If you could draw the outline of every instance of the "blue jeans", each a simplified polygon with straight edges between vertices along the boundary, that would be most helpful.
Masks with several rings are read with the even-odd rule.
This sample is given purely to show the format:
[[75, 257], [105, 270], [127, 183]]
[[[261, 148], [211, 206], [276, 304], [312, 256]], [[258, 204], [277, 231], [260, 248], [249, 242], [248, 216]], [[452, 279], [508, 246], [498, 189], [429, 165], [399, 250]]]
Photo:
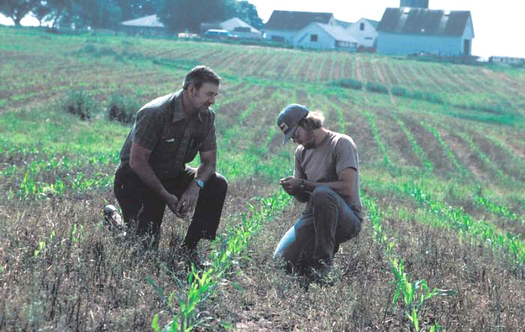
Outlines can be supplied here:
[[361, 229], [362, 220], [358, 214], [350, 208], [343, 198], [334, 191], [324, 186], [319, 186], [312, 193], [309, 201], [299, 220], [287, 231], [278, 244], [274, 254], [274, 259], [282, 258], [294, 267], [315, 266], [321, 263], [332, 264], [334, 254], [338, 251], [339, 244], [345, 242], [358, 235]]

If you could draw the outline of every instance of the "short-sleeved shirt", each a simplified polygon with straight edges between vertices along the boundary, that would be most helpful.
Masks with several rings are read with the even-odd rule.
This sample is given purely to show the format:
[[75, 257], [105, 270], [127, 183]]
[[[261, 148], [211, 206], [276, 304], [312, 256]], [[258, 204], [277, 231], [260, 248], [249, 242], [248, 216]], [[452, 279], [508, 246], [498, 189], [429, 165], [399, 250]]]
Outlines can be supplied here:
[[215, 127], [215, 113], [210, 109], [195, 114], [187, 118], [183, 110], [183, 98], [182, 89], [180, 91], [158, 98], [145, 105], [137, 112], [135, 122], [128, 135], [120, 153], [122, 167], [129, 163], [132, 141], [145, 148], [152, 151], [149, 159], [149, 163], [155, 173], [160, 180], [176, 178], [185, 168], [185, 164], [192, 161], [198, 152], [217, 150]]
[[338, 173], [348, 168], [352, 168], [356, 170], [356, 178], [353, 189], [351, 187], [351, 196], [347, 197], [342, 196], [352, 210], [356, 212], [361, 219], [361, 212], [362, 208], [359, 189], [359, 159], [357, 149], [353, 139], [349, 136], [329, 131], [319, 146], [310, 149], [306, 149], [300, 144], [295, 151], [295, 164], [294, 177], [322, 183], [329, 182], [334, 182], [338, 180]]

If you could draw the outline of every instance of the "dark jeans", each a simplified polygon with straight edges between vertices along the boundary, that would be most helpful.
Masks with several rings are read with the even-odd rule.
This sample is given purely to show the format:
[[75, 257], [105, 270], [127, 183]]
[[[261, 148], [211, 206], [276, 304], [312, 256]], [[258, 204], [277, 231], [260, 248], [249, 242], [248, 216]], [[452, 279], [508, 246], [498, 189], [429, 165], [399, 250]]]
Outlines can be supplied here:
[[274, 254], [274, 258], [283, 258], [294, 267], [300, 269], [304, 267], [313, 266], [323, 263], [328, 265], [332, 264], [333, 257], [339, 248], [339, 244], [345, 242], [358, 235], [361, 229], [361, 220], [358, 216], [339, 195], [332, 190], [324, 186], [320, 186], [313, 191], [307, 206], [301, 217], [283, 237], [280, 241]]
[[[127, 225], [136, 229], [136, 234], [148, 242], [145, 235], [149, 235], [150, 246], [157, 247], [160, 239], [160, 228], [166, 206], [165, 201], [157, 194], [144, 184], [129, 166], [120, 166], [115, 173], [114, 192], [123, 213], [123, 218]], [[214, 239], [219, 225], [228, 185], [226, 179], [221, 175], [216, 173], [209, 178], [204, 187], [200, 192], [191, 223], [187, 231], [184, 242], [189, 249], [193, 249], [201, 238], [208, 239]], [[189, 167], [175, 179], [161, 181], [168, 192], [180, 198], [195, 176], [195, 169]]]

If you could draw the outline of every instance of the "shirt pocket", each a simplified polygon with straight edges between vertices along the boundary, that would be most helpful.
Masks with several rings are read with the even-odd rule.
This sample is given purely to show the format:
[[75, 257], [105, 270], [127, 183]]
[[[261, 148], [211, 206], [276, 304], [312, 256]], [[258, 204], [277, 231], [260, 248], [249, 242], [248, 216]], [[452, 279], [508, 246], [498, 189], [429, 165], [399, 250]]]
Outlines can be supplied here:
[[155, 154], [154, 160], [160, 161], [164, 161], [171, 160], [175, 159], [176, 154], [180, 147], [181, 140], [180, 137], [167, 136], [163, 136], [160, 142], [159, 141], [158, 149]]
[[203, 137], [199, 136], [197, 136], [190, 138], [188, 145], [188, 147], [186, 151], [184, 159], [185, 163], [191, 162], [195, 157], [198, 152], [202, 146], [204, 141]]

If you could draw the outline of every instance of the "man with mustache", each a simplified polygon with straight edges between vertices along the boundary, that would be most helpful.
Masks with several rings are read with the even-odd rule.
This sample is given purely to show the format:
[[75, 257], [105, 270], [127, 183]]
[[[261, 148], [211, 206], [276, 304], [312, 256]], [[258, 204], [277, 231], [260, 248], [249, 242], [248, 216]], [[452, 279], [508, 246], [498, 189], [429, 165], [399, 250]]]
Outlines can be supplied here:
[[285, 135], [284, 144], [291, 138], [298, 146], [295, 151], [295, 166], [293, 175], [280, 180], [280, 184], [287, 193], [293, 196], [300, 202], [307, 204], [300, 218], [290, 230], [283, 236], [276, 249], [274, 258], [283, 258], [291, 269], [315, 278], [324, 279], [328, 274], [332, 266], [334, 254], [338, 251], [339, 244], [345, 242], [358, 235], [363, 219], [361, 213], [362, 208], [359, 191], [359, 160], [356, 146], [351, 137], [325, 129], [323, 125], [323, 116], [318, 112], [310, 112], [304, 105], [290, 104], [278, 115], [277, 124]]
[[[185, 217], [187, 213], [195, 209], [190, 226], [187, 231], [182, 247], [192, 253], [200, 239], [214, 239], [219, 223], [227, 190], [226, 178], [216, 172], [216, 149], [215, 114], [209, 107], [214, 104], [220, 88], [221, 78], [210, 68], [203, 66], [197, 66], [187, 73], [181, 90], [156, 99], [145, 105], [137, 112], [133, 127], [127, 137], [120, 153], [121, 162], [115, 174], [114, 191], [122, 211], [125, 224], [133, 230], [146, 247], [158, 248], [161, 225], [166, 205], [179, 218]], [[108, 205], [105, 209], [106, 217], [114, 221], [119, 217], [115, 207]], [[194, 159], [199, 152], [201, 163], [196, 169], [185, 165]]]

